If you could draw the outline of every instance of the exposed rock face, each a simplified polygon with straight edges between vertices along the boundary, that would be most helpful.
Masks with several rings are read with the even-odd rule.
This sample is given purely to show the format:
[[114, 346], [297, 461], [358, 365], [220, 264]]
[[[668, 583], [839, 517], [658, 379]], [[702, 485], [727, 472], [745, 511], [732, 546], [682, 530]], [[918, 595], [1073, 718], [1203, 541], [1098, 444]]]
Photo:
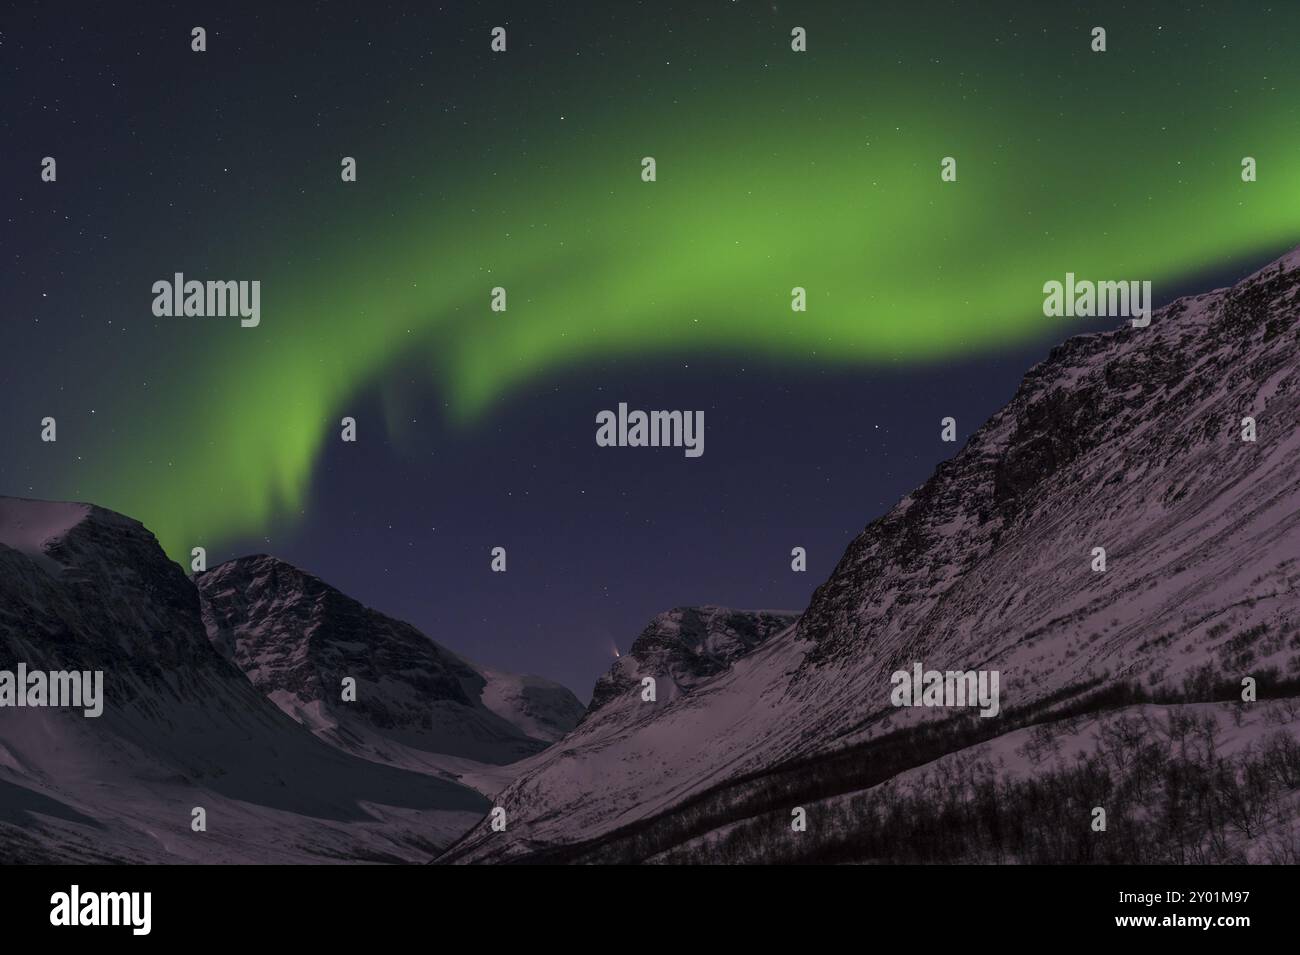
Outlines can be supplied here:
[[588, 715], [595, 712], [611, 700], [634, 690], [639, 692], [644, 677], [655, 677], [657, 698], [665, 701], [687, 692], [697, 684], [718, 674], [772, 636], [791, 626], [798, 617], [797, 613], [777, 611], [748, 611], [707, 606], [677, 608], [656, 616], [635, 640], [627, 654], [619, 658], [609, 672], [600, 677], [594, 687]]
[[[401, 762], [401, 754], [410, 749], [495, 764], [509, 763], [542, 750], [549, 741], [575, 725], [583, 709], [570, 691], [538, 678], [523, 678], [479, 668], [430, 640], [415, 627], [371, 610], [310, 574], [274, 557], [260, 555], [228, 561], [197, 577], [204, 621], [213, 644], [248, 676], [253, 685], [288, 714], [334, 745], [385, 762]], [[355, 680], [355, 701], [343, 702], [343, 680]]]

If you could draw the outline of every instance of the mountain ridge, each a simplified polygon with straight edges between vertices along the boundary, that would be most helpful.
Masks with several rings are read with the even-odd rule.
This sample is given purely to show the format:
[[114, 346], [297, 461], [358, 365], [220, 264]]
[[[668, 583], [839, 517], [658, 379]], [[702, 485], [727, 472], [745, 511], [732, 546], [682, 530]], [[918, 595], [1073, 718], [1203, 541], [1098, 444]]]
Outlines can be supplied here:
[[[312, 574], [278, 558], [263, 553], [229, 560], [195, 576], [209, 638], [276, 706], [332, 744], [377, 761], [405, 766], [412, 750], [494, 765], [507, 764], [536, 752], [577, 723], [582, 707], [570, 691], [540, 677], [518, 676], [480, 667], [432, 640], [414, 626], [369, 608]], [[344, 678], [355, 680], [356, 701], [341, 701]], [[522, 721], [544, 737], [532, 737], [512, 720]]]
[[[267, 701], [210, 643], [201, 620], [197, 589], [139, 522], [96, 506], [0, 498], [0, 664], [38, 669], [103, 671], [103, 715], [87, 719], [78, 711], [41, 707], [9, 708], [0, 722], [0, 845], [14, 861], [336, 861], [344, 858], [416, 862], [446, 844], [487, 807], [482, 795], [453, 782], [366, 762], [325, 745]], [[206, 830], [192, 829], [195, 808], [203, 810]]]
[[[534, 760], [498, 800], [518, 826], [512, 838], [478, 826], [445, 856], [448, 861], [522, 861], [592, 840], [614, 841], [655, 818], [669, 825], [673, 809], [736, 779], [859, 747], [947, 714], [890, 706], [890, 673], [918, 662], [939, 669], [999, 669], [1008, 705], [1019, 710], [1078, 695], [1084, 687], [1123, 687], [1136, 680], [1163, 694], [1253, 674], [1272, 688], [1285, 687], [1300, 662], [1293, 654], [1300, 611], [1300, 479], [1289, 463], [1300, 450], [1297, 350], [1300, 280], [1300, 248], [1228, 288], [1181, 298], [1156, 311], [1150, 326], [1074, 335], [1027, 372], [1015, 395], [924, 483], [857, 535], [792, 629], [768, 642], [688, 697], [646, 707], [617, 726], [590, 714], [576, 732]], [[1241, 440], [1244, 417], [1257, 418], [1258, 441]], [[1106, 549], [1106, 571], [1093, 572], [1097, 546]]]

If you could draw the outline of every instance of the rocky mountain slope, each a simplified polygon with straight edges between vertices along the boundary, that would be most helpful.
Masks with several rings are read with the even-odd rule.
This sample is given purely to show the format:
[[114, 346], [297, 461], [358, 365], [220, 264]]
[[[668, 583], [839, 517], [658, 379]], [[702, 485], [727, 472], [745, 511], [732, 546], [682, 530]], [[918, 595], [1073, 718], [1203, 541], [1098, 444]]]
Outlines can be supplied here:
[[588, 715], [634, 689], [639, 692], [645, 677], [655, 678], [657, 699], [666, 702], [688, 692], [698, 684], [715, 676], [772, 636], [794, 624], [799, 614], [783, 611], [746, 611], [707, 606], [678, 608], [656, 616], [635, 640], [629, 650], [595, 683]]
[[[404, 767], [464, 771], [471, 763], [506, 764], [536, 753], [576, 724], [584, 708], [567, 688], [536, 677], [520, 677], [478, 667], [432, 641], [413, 626], [371, 610], [312, 575], [274, 557], [259, 555], [231, 560], [196, 576], [205, 626], [212, 643], [247, 676], [254, 686], [287, 714], [332, 745], [376, 761]], [[343, 679], [355, 680], [356, 701], [343, 702]]]
[[[1027, 374], [1015, 397], [926, 482], [857, 537], [796, 625], [683, 694], [645, 703], [615, 674], [607, 682], [608, 699], [554, 749], [535, 758], [498, 800], [511, 820], [505, 833], [480, 824], [447, 855], [448, 862], [551, 858], [658, 859], [689, 843], [708, 847], [736, 826], [780, 809], [788, 826], [790, 799], [869, 790], [901, 771], [1084, 705], [1102, 707], [1158, 698], [1179, 706], [1237, 698], [1243, 677], [1256, 679], [1261, 697], [1293, 695], [1300, 670], [1300, 467], [1300, 255], [1297, 250], [1231, 288], [1181, 299], [1156, 313], [1149, 326], [1073, 337]], [[988, 721], [947, 710], [892, 707], [890, 674], [919, 662], [928, 669], [1000, 671], [1002, 714]], [[1250, 724], [1296, 735], [1296, 720], [1284, 716]], [[1243, 440], [1244, 418], [1253, 418], [1257, 440]], [[1106, 570], [1096, 569], [1097, 548], [1105, 548]]]
[[[143, 525], [94, 506], [0, 498], [0, 670], [98, 670], [103, 672], [103, 714], [89, 719], [79, 710], [30, 707], [0, 710], [0, 856], [9, 861], [243, 861], [422, 860], [457, 835], [487, 808], [482, 796], [453, 782], [360, 760], [326, 745], [267, 701], [212, 645], [203, 627], [197, 590]], [[195, 807], [206, 813], [206, 832], [191, 828]]]

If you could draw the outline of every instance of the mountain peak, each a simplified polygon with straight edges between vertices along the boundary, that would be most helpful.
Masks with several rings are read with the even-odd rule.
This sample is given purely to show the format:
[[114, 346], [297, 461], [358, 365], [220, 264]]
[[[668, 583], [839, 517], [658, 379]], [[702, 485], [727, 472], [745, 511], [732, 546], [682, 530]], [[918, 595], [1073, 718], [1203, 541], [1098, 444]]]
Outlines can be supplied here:
[[690, 691], [693, 687], [725, 670], [737, 659], [750, 652], [771, 637], [793, 625], [799, 614], [790, 611], [739, 610], [713, 605], [679, 607], [656, 614], [629, 648], [595, 684], [588, 715], [635, 688], [648, 676], [656, 679], [656, 696], [666, 700]]
[[[510, 763], [533, 753], [575, 723], [582, 708], [567, 690], [539, 681], [525, 685], [516, 678], [480, 668], [428, 638], [414, 626], [370, 609], [312, 574], [272, 555], [256, 554], [227, 561], [196, 577], [210, 640], [279, 708], [331, 743], [372, 759], [401, 765], [428, 764], [429, 754], [492, 764]], [[547, 734], [541, 738], [530, 735], [530, 730]], [[345, 680], [352, 688], [345, 698]]]

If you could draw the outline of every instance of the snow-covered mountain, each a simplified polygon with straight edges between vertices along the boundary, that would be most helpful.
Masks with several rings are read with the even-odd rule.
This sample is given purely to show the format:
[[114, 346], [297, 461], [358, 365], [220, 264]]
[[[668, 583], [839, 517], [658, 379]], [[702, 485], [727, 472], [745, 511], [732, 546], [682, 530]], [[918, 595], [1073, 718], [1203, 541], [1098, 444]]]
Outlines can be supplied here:
[[[1256, 679], [1262, 701], [1240, 722], [1259, 744], [1275, 730], [1294, 743], [1300, 724], [1292, 699], [1300, 672], [1300, 301], [1299, 249], [1233, 287], [1178, 300], [1155, 314], [1149, 326], [1072, 337], [1027, 374], [1015, 396], [925, 483], [857, 536], [798, 622], [682, 693], [646, 702], [618, 671], [600, 681], [601, 702], [569, 737], [524, 764], [520, 777], [496, 799], [508, 815], [506, 832], [481, 823], [445, 857], [448, 862], [540, 858], [643, 860], [677, 857], [690, 845], [701, 859], [743, 833], [747, 858], [764, 858], [763, 839], [785, 838], [793, 806], [822, 806], [837, 794], [873, 792], [900, 773], [1009, 733], [1108, 708], [1137, 720], [1154, 701], [1175, 724], [1210, 700], [1238, 700], [1244, 677]], [[1002, 714], [990, 720], [948, 710], [891, 706], [891, 674], [920, 662], [929, 670], [999, 670]], [[872, 837], [872, 817], [834, 817], [843, 839]], [[1294, 806], [1300, 778], [1279, 781], [1278, 805]], [[866, 858], [862, 847], [824, 846], [825, 858]], [[1168, 759], [1186, 759], [1185, 737], [1171, 732]]]
[[[922, 486], [861, 532], [802, 614], [684, 607], [658, 616], [598, 683], [586, 713], [556, 685], [480, 668], [285, 563], [264, 556], [233, 561], [190, 581], [139, 523], [94, 506], [0, 498], [0, 669], [103, 670], [106, 700], [102, 717], [46, 708], [0, 709], [0, 857], [16, 861], [403, 861], [426, 859], [462, 834], [443, 861], [1300, 861], [1300, 323], [1300, 249], [1231, 288], [1178, 300], [1155, 314], [1149, 326], [1071, 338], [1028, 373], [1015, 396]], [[972, 709], [894, 707], [891, 674], [912, 669], [998, 671], [999, 715], [984, 719]], [[506, 812], [504, 832], [488, 826], [483, 791]], [[1110, 817], [1103, 840], [1088, 825], [1097, 807]], [[341, 703], [343, 678], [356, 679], [357, 702]], [[207, 831], [190, 828], [194, 808], [206, 810]]]
[[[421, 861], [461, 832], [488, 807], [481, 795], [453, 782], [356, 758], [327, 745], [277, 709], [211, 645], [203, 626], [197, 590], [178, 565], [167, 559], [151, 533], [135, 521], [94, 506], [0, 498], [0, 669], [103, 671], [103, 715], [87, 718], [80, 710], [31, 707], [0, 709], [0, 856], [7, 861]], [[206, 814], [206, 832], [191, 828], [196, 807]]]
[[[214, 645], [248, 676], [253, 685], [286, 713], [332, 745], [366, 758], [403, 767], [464, 773], [477, 763], [506, 764], [536, 753], [577, 724], [584, 707], [565, 687], [540, 678], [508, 674], [475, 665], [432, 641], [414, 627], [366, 607], [316, 577], [272, 556], [258, 555], [231, 560], [196, 576], [205, 626]], [[355, 680], [355, 701], [343, 701], [343, 679]]]
[[482, 704], [533, 739], [551, 743], [561, 738], [576, 726], [586, 710], [573, 692], [563, 685], [539, 676], [509, 673], [475, 663], [470, 663], [485, 683], [479, 696]]
[[747, 611], [705, 606], [677, 608], [656, 616], [635, 640], [626, 654], [619, 657], [609, 671], [600, 677], [594, 687], [588, 713], [593, 713], [611, 701], [626, 696], [633, 687], [639, 692], [644, 678], [651, 677], [656, 681], [656, 698], [663, 703], [690, 691], [693, 687], [725, 670], [734, 661], [795, 622], [798, 613], [783, 611]]

